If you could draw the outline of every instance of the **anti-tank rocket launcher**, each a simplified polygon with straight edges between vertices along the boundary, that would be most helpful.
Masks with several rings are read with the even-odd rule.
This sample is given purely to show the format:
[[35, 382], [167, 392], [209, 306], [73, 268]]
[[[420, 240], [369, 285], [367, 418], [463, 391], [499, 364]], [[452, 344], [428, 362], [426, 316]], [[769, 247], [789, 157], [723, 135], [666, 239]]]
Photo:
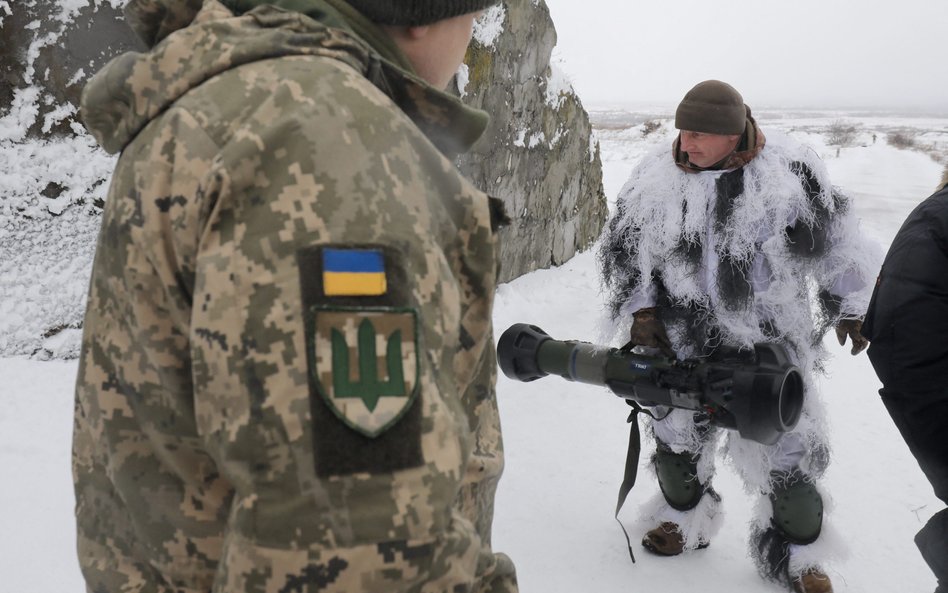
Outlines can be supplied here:
[[504, 332], [498, 343], [499, 366], [508, 378], [528, 382], [553, 374], [571, 381], [604, 386], [620, 397], [646, 407], [659, 405], [706, 412], [712, 424], [738, 431], [741, 436], [764, 444], [774, 444], [783, 433], [793, 429], [800, 418], [804, 399], [803, 379], [799, 369], [792, 364], [782, 346], [770, 343], [756, 344], [753, 351], [729, 352], [712, 358], [679, 360], [637, 354], [626, 348], [612, 348], [583, 342], [555, 340], [538, 327], [526, 324], [515, 324]]

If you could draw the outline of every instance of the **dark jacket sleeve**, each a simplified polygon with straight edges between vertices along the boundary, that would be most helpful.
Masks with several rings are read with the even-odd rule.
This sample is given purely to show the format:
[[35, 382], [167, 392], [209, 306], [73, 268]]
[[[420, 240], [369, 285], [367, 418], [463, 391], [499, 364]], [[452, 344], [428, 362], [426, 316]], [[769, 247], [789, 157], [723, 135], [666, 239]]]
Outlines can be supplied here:
[[877, 374], [886, 389], [898, 391], [924, 391], [943, 388], [948, 384], [948, 187], [924, 201], [909, 215], [893, 241], [882, 267], [866, 317], [862, 332], [872, 342], [868, 354]]

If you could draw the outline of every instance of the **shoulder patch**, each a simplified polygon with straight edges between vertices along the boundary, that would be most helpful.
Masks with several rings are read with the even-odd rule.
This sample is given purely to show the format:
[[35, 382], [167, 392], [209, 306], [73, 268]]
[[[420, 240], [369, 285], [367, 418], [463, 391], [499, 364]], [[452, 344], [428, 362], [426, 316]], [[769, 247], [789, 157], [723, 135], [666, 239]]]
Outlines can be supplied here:
[[323, 285], [326, 296], [382, 296], [388, 291], [385, 273], [385, 264], [382, 251], [375, 249], [349, 249], [323, 248], [322, 253], [322, 265]]
[[306, 346], [316, 469], [319, 476], [344, 475], [361, 472], [383, 472], [419, 466], [422, 462], [421, 446], [422, 410], [419, 403], [421, 353], [419, 315], [413, 304], [403, 262], [398, 251], [390, 246], [333, 244], [308, 247], [297, 252]]
[[418, 388], [417, 313], [412, 309], [334, 307], [314, 307], [312, 331], [308, 331], [307, 350], [312, 362], [310, 366], [320, 395], [332, 411], [351, 428], [371, 438], [378, 436], [401, 418], [413, 402]]

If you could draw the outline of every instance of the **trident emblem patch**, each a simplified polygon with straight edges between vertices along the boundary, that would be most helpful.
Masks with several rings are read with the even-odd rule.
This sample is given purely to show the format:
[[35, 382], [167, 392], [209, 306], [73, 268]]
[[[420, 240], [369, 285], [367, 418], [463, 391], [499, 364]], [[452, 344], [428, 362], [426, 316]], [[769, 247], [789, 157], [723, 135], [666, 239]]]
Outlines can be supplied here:
[[316, 309], [308, 346], [320, 395], [336, 415], [351, 428], [371, 438], [376, 437], [397, 422], [413, 403], [418, 387], [417, 318], [413, 309], [322, 307]]

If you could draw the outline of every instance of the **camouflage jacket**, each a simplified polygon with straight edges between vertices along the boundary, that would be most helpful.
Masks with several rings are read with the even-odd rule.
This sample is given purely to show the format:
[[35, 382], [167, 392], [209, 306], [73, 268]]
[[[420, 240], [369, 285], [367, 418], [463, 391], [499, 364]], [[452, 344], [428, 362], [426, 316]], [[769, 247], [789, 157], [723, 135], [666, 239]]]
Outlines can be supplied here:
[[490, 551], [490, 526], [494, 493], [503, 462], [494, 388], [495, 364], [490, 321], [495, 278], [495, 247], [488, 198], [465, 181], [446, 154], [470, 144], [483, 128], [484, 119], [385, 60], [360, 38], [297, 13], [264, 6], [238, 17], [214, 1], [153, 0], [132, 0], [130, 19], [153, 49], [119, 56], [87, 85], [81, 111], [86, 125], [109, 152], [121, 151], [104, 212], [91, 283], [77, 387], [73, 455], [80, 563], [90, 591], [200, 592], [281, 591], [385, 592], [404, 591], [516, 591], [514, 569], [508, 558]]

